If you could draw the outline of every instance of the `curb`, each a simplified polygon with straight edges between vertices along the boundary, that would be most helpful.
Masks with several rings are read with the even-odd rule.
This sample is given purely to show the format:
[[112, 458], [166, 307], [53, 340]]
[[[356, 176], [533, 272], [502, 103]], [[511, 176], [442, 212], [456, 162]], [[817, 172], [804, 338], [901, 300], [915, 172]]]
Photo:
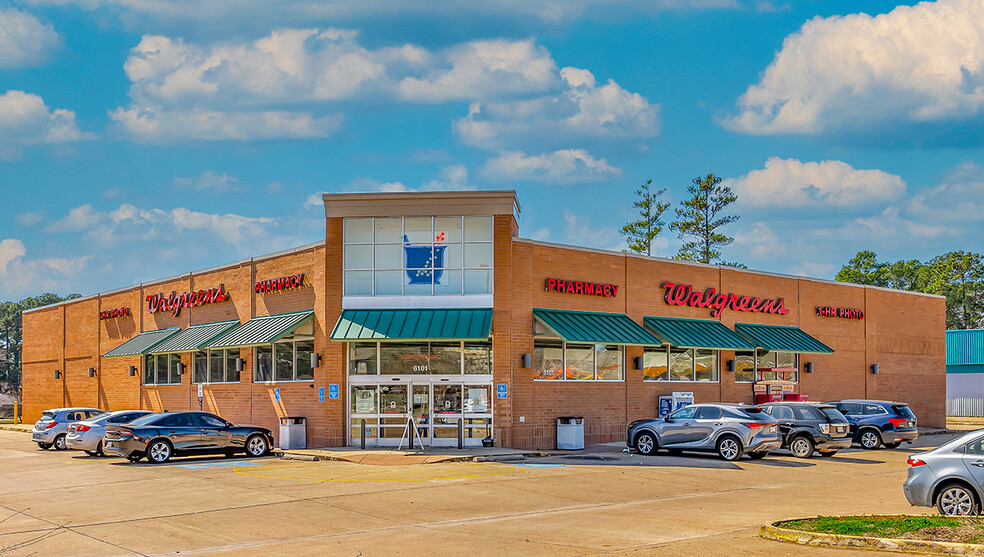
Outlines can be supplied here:
[[760, 536], [766, 539], [803, 545], [846, 548], [904, 553], [918, 553], [943, 555], [984, 556], [984, 545], [978, 544], [885, 538], [853, 536], [801, 531], [780, 526], [786, 522], [805, 519], [790, 519], [763, 525], [760, 530]]

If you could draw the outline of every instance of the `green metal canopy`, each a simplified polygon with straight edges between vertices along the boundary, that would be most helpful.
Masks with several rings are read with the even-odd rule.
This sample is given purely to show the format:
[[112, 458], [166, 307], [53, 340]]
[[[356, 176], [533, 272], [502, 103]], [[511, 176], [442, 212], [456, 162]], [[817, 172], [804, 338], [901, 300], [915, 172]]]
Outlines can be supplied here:
[[153, 347], [180, 332], [180, 327], [169, 328], [144, 332], [139, 334], [104, 354], [103, 357], [119, 357], [141, 355], [149, 352]]
[[200, 348], [224, 348], [254, 346], [272, 343], [287, 336], [299, 327], [313, 320], [314, 313], [312, 309], [298, 312], [257, 317], [234, 327], [210, 341]]
[[659, 346], [662, 342], [624, 314], [534, 308], [533, 316], [554, 333], [568, 342], [579, 342], [647, 346]]
[[335, 326], [331, 336], [331, 340], [340, 342], [366, 340], [388, 341], [393, 340], [468, 340], [481, 341], [488, 340], [491, 334], [492, 309], [386, 309], [344, 310]]
[[718, 321], [681, 318], [657, 317], [646, 316], [643, 324], [660, 339], [669, 343], [673, 346], [683, 348], [698, 348], [736, 350], [754, 350], [755, 346]]
[[240, 323], [238, 320], [232, 320], [191, 326], [159, 343], [152, 348], [149, 352], [157, 354], [162, 353], [173, 353], [195, 351], [204, 347], [211, 341]]
[[797, 327], [770, 325], [735, 323], [735, 331], [753, 342], [759, 347], [772, 351], [779, 351], [820, 354], [834, 353], [834, 350], [819, 341]]

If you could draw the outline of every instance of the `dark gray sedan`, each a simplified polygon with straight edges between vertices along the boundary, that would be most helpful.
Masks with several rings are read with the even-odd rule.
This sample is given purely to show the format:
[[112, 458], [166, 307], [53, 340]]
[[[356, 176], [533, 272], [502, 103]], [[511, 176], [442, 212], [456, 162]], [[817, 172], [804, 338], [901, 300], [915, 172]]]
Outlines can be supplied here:
[[765, 413], [761, 407], [721, 403], [700, 403], [680, 408], [666, 417], [634, 421], [628, 426], [627, 445], [645, 455], [653, 454], [660, 449], [666, 449], [673, 455], [685, 450], [715, 452], [724, 460], [735, 461], [745, 454], [752, 458], [761, 458], [781, 446], [781, 440], [777, 420]]
[[979, 515], [984, 494], [984, 430], [977, 430], [950, 441], [930, 451], [912, 455], [908, 460], [908, 473], [903, 489], [907, 501], [914, 506], [936, 507], [941, 514], [957, 516]]
[[128, 424], [107, 427], [102, 449], [106, 454], [122, 456], [134, 463], [144, 457], [152, 463], [164, 463], [174, 456], [208, 454], [232, 454], [244, 451], [249, 457], [261, 457], [268, 453], [274, 442], [270, 429], [248, 425], [236, 425], [208, 412], [173, 412], [147, 415]]

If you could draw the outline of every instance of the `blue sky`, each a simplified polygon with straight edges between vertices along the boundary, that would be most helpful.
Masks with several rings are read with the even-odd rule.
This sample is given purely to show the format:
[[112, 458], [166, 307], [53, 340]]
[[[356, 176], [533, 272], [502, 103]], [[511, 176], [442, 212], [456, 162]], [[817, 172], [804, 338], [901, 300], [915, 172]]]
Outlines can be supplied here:
[[[47, 292], [91, 294], [324, 239], [320, 191], [517, 189], [522, 207], [521, 236], [612, 250], [625, 247], [617, 229], [632, 216], [633, 190], [650, 177], [676, 207], [693, 177], [714, 172], [737, 192], [739, 221], [726, 229], [736, 240], [722, 255], [756, 270], [830, 278], [857, 250], [872, 249], [883, 259], [926, 259], [953, 249], [980, 251], [984, 200], [984, 4], [969, 0], [911, 3], [865, 1], [865, 13], [847, 12], [845, 2], [734, 0], [508, 0], [431, 2], [264, 0], [24, 0], [0, 5], [0, 192], [6, 212], [0, 223], [0, 300]], [[667, 227], [657, 241], [655, 255], [673, 256], [680, 242]]]

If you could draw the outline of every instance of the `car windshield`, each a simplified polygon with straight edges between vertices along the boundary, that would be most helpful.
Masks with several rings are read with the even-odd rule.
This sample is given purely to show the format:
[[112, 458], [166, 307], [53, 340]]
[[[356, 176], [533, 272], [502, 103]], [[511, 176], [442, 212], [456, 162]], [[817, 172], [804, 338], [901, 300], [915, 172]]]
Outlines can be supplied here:
[[897, 405], [892, 407], [896, 412], [899, 415], [906, 418], [913, 419], [917, 417], [915, 415], [908, 406], [904, 405]]
[[827, 407], [819, 409], [827, 416], [831, 422], [843, 423], [847, 423], [847, 419], [840, 411], [835, 408], [831, 407]]
[[955, 439], [949, 441], [939, 446], [935, 451], [943, 452], [947, 450], [951, 450], [964, 444], [974, 439], [979, 438], [984, 431], [980, 430], [977, 430], [961, 436]]
[[152, 423], [165, 414], [159, 413], [155, 413], [144, 416], [132, 421], [129, 425], [139, 426], [152, 424]]

